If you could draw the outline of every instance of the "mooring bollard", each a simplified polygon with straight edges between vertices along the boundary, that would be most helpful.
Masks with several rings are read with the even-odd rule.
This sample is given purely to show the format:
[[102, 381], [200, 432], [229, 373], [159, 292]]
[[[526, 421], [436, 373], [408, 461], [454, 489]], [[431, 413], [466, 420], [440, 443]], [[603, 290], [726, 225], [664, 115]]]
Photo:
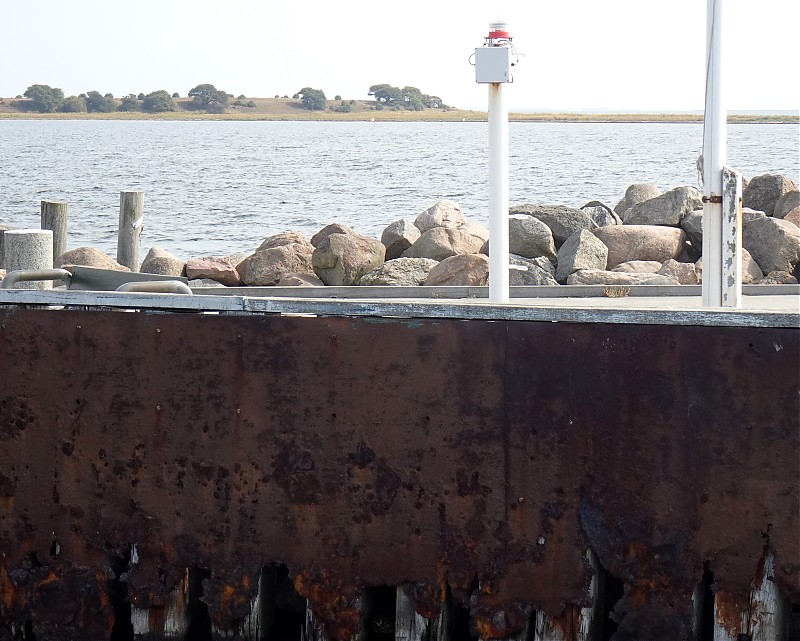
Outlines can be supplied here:
[[[53, 263], [53, 232], [49, 230], [29, 230], [8, 230], [4, 232], [4, 257], [5, 267], [8, 272], [16, 270], [37, 270], [52, 269]], [[52, 289], [52, 281], [27, 281], [15, 284], [13, 289]]]
[[61, 267], [54, 262], [66, 251], [67, 227], [67, 203], [63, 201], [48, 201], [44, 200], [40, 202], [41, 212], [41, 228], [44, 230], [51, 230], [53, 233], [53, 254], [54, 260], [53, 267]]
[[144, 192], [140, 191], [121, 191], [120, 196], [120, 209], [118, 235], [117, 262], [128, 267], [133, 271], [139, 271], [140, 263], [140, 245], [143, 226]]

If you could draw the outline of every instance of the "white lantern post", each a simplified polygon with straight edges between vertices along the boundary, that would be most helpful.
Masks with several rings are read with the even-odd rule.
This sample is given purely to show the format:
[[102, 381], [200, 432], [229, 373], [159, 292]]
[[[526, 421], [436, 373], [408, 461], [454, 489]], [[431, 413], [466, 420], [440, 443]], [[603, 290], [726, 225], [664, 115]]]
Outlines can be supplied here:
[[512, 59], [512, 40], [505, 22], [490, 23], [489, 32], [483, 47], [475, 49], [475, 62], [476, 82], [489, 85], [488, 109], [489, 155], [489, 301], [496, 303], [507, 303], [509, 299], [509, 197], [508, 180], [509, 166], [508, 135], [508, 111], [504, 94], [504, 85], [513, 81], [511, 73]]

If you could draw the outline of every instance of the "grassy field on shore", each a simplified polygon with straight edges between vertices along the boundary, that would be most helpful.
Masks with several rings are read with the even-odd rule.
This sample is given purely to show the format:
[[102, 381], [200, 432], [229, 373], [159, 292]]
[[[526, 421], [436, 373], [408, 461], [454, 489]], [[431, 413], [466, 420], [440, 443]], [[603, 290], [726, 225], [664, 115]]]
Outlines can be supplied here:
[[[304, 108], [299, 100], [284, 98], [247, 98], [254, 103], [255, 107], [232, 106], [223, 114], [209, 114], [191, 109], [191, 100], [187, 98], [176, 99], [177, 111], [151, 114], [143, 112], [81, 113], [34, 113], [17, 107], [27, 102], [12, 98], [0, 98], [0, 119], [75, 119], [98, 120], [227, 120], [272, 121], [356, 121], [419, 122], [478, 122], [487, 120], [487, 113], [482, 111], [455, 109], [427, 109], [423, 111], [398, 111], [382, 108], [374, 101], [328, 100], [329, 107], [324, 111], [309, 111]], [[605, 113], [549, 113], [509, 113], [509, 120], [516, 122], [599, 122], [622, 123], [651, 122], [676, 123], [693, 123], [702, 122], [703, 114]], [[800, 115], [763, 115], [731, 114], [727, 121], [734, 123], [780, 123], [789, 124], [800, 123]], [[339, 112], [332, 110], [346, 102], [351, 110], [347, 112]]]

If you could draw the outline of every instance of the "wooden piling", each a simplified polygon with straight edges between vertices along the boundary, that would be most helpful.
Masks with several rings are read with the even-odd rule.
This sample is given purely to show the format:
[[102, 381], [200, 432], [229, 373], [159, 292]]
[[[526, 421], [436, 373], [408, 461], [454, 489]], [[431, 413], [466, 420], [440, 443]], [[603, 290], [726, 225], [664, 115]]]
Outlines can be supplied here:
[[732, 606], [733, 600], [731, 596], [723, 591], [718, 591], [715, 596], [714, 614], [715, 612], [714, 641], [737, 641], [743, 637], [753, 641], [781, 641], [789, 636], [791, 615], [791, 604], [774, 582], [774, 557], [771, 552], [766, 554], [759, 568], [751, 590], [749, 604], [743, 610], [735, 611]]
[[402, 586], [397, 588], [397, 598], [395, 602], [395, 614], [394, 635], [395, 641], [425, 641], [430, 638], [438, 641], [441, 637], [428, 631], [430, 627], [434, 626], [436, 622], [425, 618], [414, 609], [414, 605]]
[[144, 207], [144, 191], [121, 191], [120, 196], [120, 206], [117, 253], [117, 262], [128, 267], [133, 271], [138, 271], [140, 266], [140, 257], [141, 235], [143, 227]]
[[187, 630], [186, 613], [186, 602], [185, 579], [179, 589], [173, 592], [170, 596], [168, 604], [161, 606], [155, 606], [148, 608], [131, 607], [131, 617], [134, 639], [148, 639], [154, 637], [160, 639], [183, 639]]
[[53, 233], [53, 267], [60, 267], [61, 265], [57, 263], [60, 256], [66, 252], [67, 240], [67, 203], [63, 201], [52, 201], [40, 200], [41, 222], [41, 229], [46, 230], [51, 230]]
[[305, 621], [302, 637], [302, 641], [327, 641], [326, 636], [317, 622], [309, 603], [307, 602]]
[[588, 590], [588, 594], [590, 605], [584, 608], [573, 604], [567, 604], [563, 614], [556, 620], [552, 620], [542, 612], [536, 612], [533, 637], [534, 641], [590, 641], [599, 637], [602, 624], [602, 603], [604, 595], [604, 584], [602, 571], [596, 554], [591, 550], [587, 550], [586, 558], [592, 572], [592, 576]]

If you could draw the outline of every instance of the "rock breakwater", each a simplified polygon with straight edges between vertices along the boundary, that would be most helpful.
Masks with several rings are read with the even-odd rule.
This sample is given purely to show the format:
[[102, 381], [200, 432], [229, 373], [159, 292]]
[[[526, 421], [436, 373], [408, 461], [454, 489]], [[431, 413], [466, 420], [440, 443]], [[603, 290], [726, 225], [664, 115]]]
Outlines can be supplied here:
[[[488, 283], [490, 237], [487, 228], [468, 219], [455, 200], [441, 199], [411, 219], [403, 218], [389, 222], [379, 239], [366, 236], [340, 222], [332, 222], [309, 238], [294, 229], [268, 236], [254, 251], [228, 255], [180, 258], [159, 247], [150, 248], [139, 270], [146, 273], [188, 277], [192, 286], [274, 286], [443, 285], [480, 286]], [[579, 284], [632, 285], [696, 284], [702, 282], [702, 201], [700, 192], [692, 186], [680, 186], [664, 191], [652, 183], [631, 184], [614, 208], [595, 200], [577, 208], [556, 204], [520, 203], [509, 208], [509, 239], [512, 285], [567, 285]], [[763, 174], [745, 182], [743, 194], [743, 283], [796, 283], [800, 277], [800, 192], [794, 180], [778, 174]], [[89, 247], [72, 248], [57, 258], [55, 263], [127, 270], [103, 252]], [[0, 267], [3, 259], [2, 232], [9, 227], [0, 226]]]

